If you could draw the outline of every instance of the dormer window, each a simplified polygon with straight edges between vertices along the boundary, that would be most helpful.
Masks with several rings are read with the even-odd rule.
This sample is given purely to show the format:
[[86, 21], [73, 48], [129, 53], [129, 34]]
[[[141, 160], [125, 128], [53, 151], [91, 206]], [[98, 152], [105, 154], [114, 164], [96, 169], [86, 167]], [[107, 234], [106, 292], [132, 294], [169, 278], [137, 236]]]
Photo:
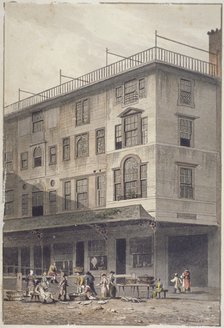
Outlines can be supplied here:
[[122, 85], [119, 86], [115, 88], [115, 96], [116, 104], [120, 103], [125, 105], [133, 103], [138, 101], [139, 98], [145, 97], [145, 79], [143, 78], [138, 80], [136, 79], [131, 80], [126, 82]]
[[148, 118], [146, 117], [142, 118], [142, 110], [134, 108], [128, 108], [120, 115], [121, 119], [121, 124], [115, 126], [115, 149], [119, 149], [127, 147], [136, 146], [136, 145], [145, 144], [148, 142], [147, 138], [148, 122]]

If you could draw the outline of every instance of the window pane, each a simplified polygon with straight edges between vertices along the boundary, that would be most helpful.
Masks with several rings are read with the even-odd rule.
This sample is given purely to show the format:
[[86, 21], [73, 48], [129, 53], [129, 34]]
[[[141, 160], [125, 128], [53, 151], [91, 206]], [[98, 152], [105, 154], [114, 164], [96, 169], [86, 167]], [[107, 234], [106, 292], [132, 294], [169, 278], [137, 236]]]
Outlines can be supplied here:
[[50, 146], [50, 161], [49, 159], [50, 164], [56, 164], [56, 146], [52, 146], [51, 148]]
[[141, 121], [142, 123], [142, 144], [147, 144], [148, 140], [148, 118], [146, 117], [141, 119], [143, 120]]
[[192, 179], [192, 169], [182, 168], [180, 168], [180, 197], [183, 198], [193, 198], [193, 194]]
[[130, 158], [126, 160], [124, 166], [124, 180], [127, 181], [138, 180], [138, 163], [134, 158]]
[[97, 154], [100, 154], [105, 152], [105, 133], [104, 129], [101, 129], [96, 131], [96, 145], [97, 149], [96, 150]]
[[23, 215], [28, 215], [28, 194], [23, 194], [22, 197], [22, 215], [25, 216]]
[[49, 212], [52, 213], [56, 213], [57, 209], [56, 198], [56, 191], [50, 191], [49, 194]]
[[105, 176], [103, 175], [96, 177], [96, 181], [97, 195], [97, 206], [104, 206], [105, 204]]
[[120, 183], [121, 181], [121, 173], [119, 168], [118, 170], [114, 170], [114, 182], [116, 183]]
[[83, 157], [88, 156], [88, 134], [84, 134], [80, 136], [76, 136], [76, 153], [77, 157]]
[[116, 125], [115, 128], [115, 149], [121, 149], [122, 147], [122, 140], [121, 129], [121, 125]]
[[76, 104], [76, 125], [81, 125], [82, 123], [82, 104], [83, 103], [79, 102]]
[[88, 100], [84, 100], [83, 103], [83, 123], [88, 123], [89, 121], [89, 109]]
[[130, 158], [126, 160], [124, 164], [124, 179], [125, 183], [124, 187], [125, 199], [128, 198], [136, 198], [138, 194], [137, 181], [139, 176], [138, 167], [138, 163], [134, 158]]
[[124, 89], [124, 102], [125, 104], [133, 102], [137, 100], [138, 99], [137, 88], [137, 81], [135, 80], [133, 80], [126, 83], [125, 82]]
[[138, 129], [137, 131], [138, 125], [138, 116], [136, 115], [132, 115], [130, 116], [125, 118], [124, 121], [125, 139], [125, 144], [126, 146], [130, 146], [137, 145], [138, 143]]
[[180, 86], [180, 103], [184, 104], [189, 105], [192, 103], [192, 82], [188, 80], [181, 79]]
[[70, 158], [70, 138], [64, 138], [63, 141], [63, 160], [69, 160]]

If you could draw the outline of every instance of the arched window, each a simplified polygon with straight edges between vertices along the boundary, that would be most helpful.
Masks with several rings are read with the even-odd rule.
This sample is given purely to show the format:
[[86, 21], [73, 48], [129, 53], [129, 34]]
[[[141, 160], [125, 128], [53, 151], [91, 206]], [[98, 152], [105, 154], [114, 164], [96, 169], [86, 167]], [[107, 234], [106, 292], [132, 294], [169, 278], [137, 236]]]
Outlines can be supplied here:
[[140, 159], [136, 156], [130, 156], [123, 160], [119, 168], [114, 169], [114, 199], [117, 200], [128, 199], [139, 198], [143, 198], [147, 197], [147, 164], [141, 163]]
[[131, 157], [132, 158], [128, 158], [124, 163], [124, 198], [127, 199], [132, 198], [136, 198], [138, 194], [138, 182], [139, 170], [139, 166], [137, 161], [135, 158]]
[[42, 165], [42, 154], [41, 147], [36, 147], [34, 150], [33, 154], [34, 162], [34, 167], [38, 167]]
[[79, 157], [84, 157], [88, 156], [88, 134], [87, 133], [77, 136], [76, 137], [76, 156]]

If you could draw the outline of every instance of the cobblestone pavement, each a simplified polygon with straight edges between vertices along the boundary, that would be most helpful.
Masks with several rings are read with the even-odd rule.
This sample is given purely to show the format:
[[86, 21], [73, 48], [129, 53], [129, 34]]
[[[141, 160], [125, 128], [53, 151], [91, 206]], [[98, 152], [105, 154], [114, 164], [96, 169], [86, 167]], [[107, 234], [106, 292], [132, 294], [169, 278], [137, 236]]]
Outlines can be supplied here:
[[19, 301], [3, 301], [3, 320], [4, 324], [14, 324], [18, 325], [27, 324], [50, 325], [63, 325], [67, 324], [86, 325], [133, 325], [164, 324], [186, 325], [195, 326], [216, 326], [220, 325], [220, 308], [219, 301], [207, 298], [203, 300], [202, 297], [182, 296], [177, 296], [173, 295], [166, 299], [152, 299], [139, 303], [126, 302], [119, 299], [110, 299], [104, 304], [100, 304], [95, 300], [88, 304], [82, 302], [72, 301], [43, 304], [40, 302], [27, 300]]

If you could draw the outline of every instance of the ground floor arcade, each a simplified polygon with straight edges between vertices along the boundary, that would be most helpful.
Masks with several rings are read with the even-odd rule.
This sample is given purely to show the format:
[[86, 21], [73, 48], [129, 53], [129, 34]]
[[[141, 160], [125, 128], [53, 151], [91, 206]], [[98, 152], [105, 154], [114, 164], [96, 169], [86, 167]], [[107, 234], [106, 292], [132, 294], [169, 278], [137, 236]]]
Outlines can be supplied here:
[[149, 275], [161, 279], [167, 288], [170, 283], [170, 279], [175, 272], [182, 273], [184, 269], [189, 269], [192, 277], [192, 286], [199, 287], [219, 287], [219, 274], [220, 260], [219, 249], [220, 241], [218, 228], [211, 226], [159, 222], [155, 225], [153, 219], [140, 207], [142, 206], [125, 209], [118, 209], [106, 217], [100, 214], [97, 221], [71, 221], [67, 226], [66, 218], [62, 227], [50, 225], [40, 226], [36, 229], [32, 228], [25, 230], [29, 225], [20, 225], [20, 231], [9, 231], [11, 226], [6, 227], [4, 235], [3, 271], [6, 276], [21, 271], [24, 275], [32, 268], [36, 274], [41, 274], [48, 269], [52, 262], [56, 262], [57, 269], [71, 275], [81, 267], [84, 271], [91, 270], [95, 276], [99, 276], [103, 272], [114, 271], [118, 274], [131, 274], [135, 276]]

